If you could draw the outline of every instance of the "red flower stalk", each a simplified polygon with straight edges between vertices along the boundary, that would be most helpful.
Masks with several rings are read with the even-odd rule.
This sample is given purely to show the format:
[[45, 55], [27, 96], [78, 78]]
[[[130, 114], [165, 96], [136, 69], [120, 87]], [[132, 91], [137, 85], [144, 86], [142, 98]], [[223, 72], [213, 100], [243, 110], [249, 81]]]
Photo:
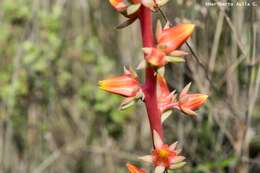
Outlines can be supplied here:
[[[155, 130], [158, 132], [162, 139], [163, 139], [163, 131], [161, 121], [161, 114], [157, 104], [157, 87], [156, 83], [157, 79], [155, 71], [152, 67], [148, 65], [145, 70], [146, 72], [145, 80], [145, 84], [142, 86], [142, 90], [144, 94], [146, 108], [149, 120], [151, 131]], [[143, 44], [144, 47], [153, 47], [154, 45], [153, 33], [152, 24], [152, 17], [150, 9], [143, 7], [141, 7], [141, 9], [139, 17], [141, 25], [141, 29]]]
[[130, 173], [147, 173], [142, 169], [140, 169], [133, 165], [129, 163], [128, 162], [127, 167]]
[[155, 149], [153, 150], [151, 155], [140, 157], [140, 159], [153, 164], [155, 167], [155, 173], [162, 173], [166, 170], [164, 169], [176, 169], [181, 167], [185, 165], [185, 157], [179, 155], [180, 151], [181, 150], [176, 150], [177, 144], [177, 142], [174, 143], [170, 145], [164, 144], [157, 132], [154, 129], [154, 137]]
[[179, 99], [178, 106], [181, 111], [188, 115], [192, 116], [196, 116], [198, 114], [195, 112], [194, 111], [200, 108], [206, 101], [208, 97], [208, 95], [202, 94], [197, 94], [199, 93], [193, 94], [188, 94], [188, 91], [191, 85], [191, 83], [189, 83], [182, 91], [180, 94]]
[[[181, 151], [176, 149], [177, 143], [170, 145], [164, 144], [163, 139], [163, 135], [162, 122], [165, 118], [170, 109], [176, 108], [189, 115], [197, 115], [194, 111], [204, 104], [207, 98], [207, 95], [201, 94], [189, 94], [188, 92], [190, 84], [183, 89], [177, 101], [175, 92], [170, 92], [164, 77], [160, 75], [158, 68], [163, 66], [169, 62], [177, 63], [184, 61], [183, 56], [187, 56], [187, 53], [178, 49], [191, 35], [194, 29], [194, 25], [190, 24], [181, 24], [171, 28], [167, 26], [163, 29], [159, 23], [157, 27], [156, 38], [156, 44], [154, 44], [154, 38], [153, 34], [151, 9], [152, 11], [159, 6], [163, 5], [169, 0], [109, 0], [113, 7], [123, 15], [129, 18], [127, 21], [118, 26], [119, 29], [133, 23], [138, 17], [140, 20], [144, 55], [146, 60], [145, 65], [145, 83], [141, 86], [135, 73], [127, 69], [123, 75], [104, 80], [99, 82], [100, 88], [106, 91], [126, 97], [121, 105], [122, 109], [131, 105], [136, 100], [141, 98], [145, 103], [153, 139], [154, 148], [151, 154], [140, 158], [151, 163], [155, 166], [155, 173], [162, 173], [168, 169], [175, 169], [181, 167], [185, 164], [185, 157], [179, 155]], [[126, 164], [130, 173], [145, 173], [145, 171], [130, 164]]]
[[137, 96], [140, 90], [140, 85], [137, 76], [133, 71], [125, 69], [125, 71], [123, 75], [100, 81], [99, 84], [100, 88], [104, 90], [109, 92], [127, 97], [133, 97]]

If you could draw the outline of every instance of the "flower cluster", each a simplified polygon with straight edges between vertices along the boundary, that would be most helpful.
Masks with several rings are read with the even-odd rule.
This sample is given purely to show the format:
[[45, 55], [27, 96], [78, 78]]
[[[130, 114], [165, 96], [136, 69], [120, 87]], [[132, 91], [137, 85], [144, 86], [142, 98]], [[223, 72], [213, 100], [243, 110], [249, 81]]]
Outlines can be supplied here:
[[123, 15], [129, 19], [116, 27], [119, 28], [123, 28], [131, 24], [138, 18], [141, 7], [142, 6], [146, 7], [152, 10], [153, 11], [161, 6], [162, 6], [168, 2], [168, 0], [109, 0], [110, 4], [119, 12]]
[[146, 7], [152, 9], [150, 10], [155, 10], [155, 8], [162, 6], [168, 2], [168, 0], [109, 0], [109, 1], [114, 8], [118, 11], [120, 12], [127, 17], [131, 17], [129, 16], [136, 14], [140, 9], [140, 8], [142, 5]]
[[[185, 165], [185, 157], [180, 155], [181, 150], [177, 148], [177, 142], [170, 145], [164, 143], [162, 136], [162, 124], [172, 112], [173, 109], [179, 110], [183, 113], [192, 117], [198, 116], [196, 112], [206, 101], [208, 96], [206, 94], [194, 93], [189, 93], [191, 83], [186, 85], [179, 94], [174, 91], [170, 91], [164, 76], [164, 67], [168, 62], [175, 63], [185, 62], [184, 57], [185, 56], [190, 54], [179, 49], [191, 36], [195, 26], [192, 24], [179, 24], [172, 27], [168, 24], [163, 28], [160, 22], [158, 21], [156, 33], [156, 42], [154, 46], [146, 46], [154, 44], [152, 42], [153, 38], [149, 38], [149, 44], [145, 44], [145, 40], [143, 51], [145, 55], [144, 60], [138, 68], [142, 67], [146, 68], [146, 79], [144, 84], [143, 84], [134, 70], [125, 68], [123, 74], [118, 76], [106, 79], [99, 82], [100, 88], [108, 92], [122, 96], [125, 98], [122, 103], [120, 108], [123, 109], [127, 108], [139, 100], [145, 102], [148, 114], [150, 125], [152, 132], [154, 148], [150, 154], [139, 158], [142, 160], [151, 163], [154, 167], [154, 173], [162, 173], [170, 169], [176, 169]], [[164, 4], [169, 0], [109, 0], [112, 6], [119, 12], [130, 19], [130, 23], [139, 18], [141, 22], [143, 38], [148, 36], [144, 34], [146, 28], [150, 28], [149, 33], [152, 31], [152, 26], [143, 26], [144, 24], [151, 25], [151, 18], [149, 22], [141, 21], [147, 19], [147, 13], [150, 13]], [[127, 166], [130, 173], [145, 173], [145, 170], [138, 168], [128, 162]], [[144, 14], [144, 10], [146, 10], [146, 15]], [[151, 33], [149, 37], [153, 37]]]
[[[177, 94], [174, 93], [176, 91], [170, 92], [165, 79], [161, 74], [157, 74], [157, 104], [159, 109], [162, 114], [162, 122], [168, 117], [169, 113], [168, 111], [172, 109], [176, 109], [181, 111], [187, 115], [195, 116], [198, 114], [194, 111], [198, 109], [206, 102], [208, 96], [204, 94], [197, 93], [193, 94], [188, 93], [191, 83], [186, 86], [179, 95], [177, 100]], [[136, 101], [140, 99], [144, 101], [144, 96], [142, 91], [142, 87], [139, 82], [137, 74], [133, 70], [129, 70], [125, 68], [123, 75], [115, 77], [100, 81], [99, 84], [100, 88], [106, 91], [126, 97], [123, 101], [121, 105], [121, 109], [124, 109], [132, 105]]]
[[175, 91], [171, 92], [170, 92], [166, 82], [165, 78], [159, 74], [157, 76], [157, 89], [158, 103], [158, 107], [160, 110], [162, 114], [162, 122], [166, 119], [171, 112], [168, 111], [172, 109], [177, 109], [181, 111], [185, 114], [191, 116], [195, 116], [198, 114], [194, 111], [198, 109], [207, 101], [208, 96], [204, 94], [196, 93], [192, 94], [188, 93], [191, 83], [190, 83], [184, 87], [184, 88], [179, 95], [178, 100], [177, 98], [177, 94], [175, 94]]

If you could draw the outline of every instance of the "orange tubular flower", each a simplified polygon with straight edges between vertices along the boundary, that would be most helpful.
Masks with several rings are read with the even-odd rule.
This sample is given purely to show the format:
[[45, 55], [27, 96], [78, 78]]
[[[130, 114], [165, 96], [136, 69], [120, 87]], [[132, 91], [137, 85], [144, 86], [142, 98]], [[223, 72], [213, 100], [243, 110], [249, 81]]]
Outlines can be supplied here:
[[139, 169], [133, 165], [129, 163], [128, 162], [127, 166], [130, 173], [147, 173], [144, 171], [145, 170]]
[[157, 67], [161, 67], [163, 66], [167, 63], [166, 58], [166, 54], [160, 50], [156, 48], [143, 48], [144, 53], [148, 54], [146, 55], [148, 56], [145, 56], [146, 61], [148, 62], [152, 65]]
[[156, 46], [167, 54], [172, 52], [181, 46], [191, 35], [195, 28], [195, 25], [191, 24], [180, 24], [174, 27], [168, 28], [161, 30], [157, 31], [157, 39], [158, 45]]
[[129, 3], [127, 1], [123, 0], [109, 0], [110, 4], [118, 11], [121, 12], [127, 9], [129, 5]]
[[208, 97], [208, 95], [202, 94], [188, 94], [188, 91], [190, 87], [191, 83], [189, 83], [182, 91], [180, 94], [179, 99], [178, 106], [181, 111], [188, 115], [195, 116], [197, 115], [197, 113], [193, 111], [199, 109], [206, 101]]
[[174, 143], [170, 145], [164, 144], [160, 137], [158, 133], [154, 130], [153, 133], [155, 149], [153, 150], [151, 155], [140, 157], [141, 160], [152, 163], [155, 167], [155, 173], [162, 173], [166, 170], [164, 169], [176, 169], [181, 167], [185, 165], [185, 161], [184, 163], [185, 157], [183, 156], [179, 156], [180, 151], [176, 150], [177, 144], [177, 142]]
[[139, 10], [141, 6], [141, 3], [137, 0], [127, 1], [129, 0], [109, 0], [110, 3], [115, 9], [126, 17], [131, 19], [129, 23], [132, 23], [137, 17], [137, 13]]
[[167, 83], [165, 79], [162, 75], [158, 74], [157, 75], [157, 88], [158, 102], [158, 106], [161, 112], [162, 113], [169, 109], [171, 109], [177, 106], [178, 106], [178, 104], [175, 100], [176, 96], [174, 93], [176, 92], [174, 91], [170, 93], [169, 89], [167, 85]]
[[152, 10], [158, 6], [161, 6], [167, 3], [169, 1], [167, 0], [109, 0], [110, 4], [118, 11], [122, 13], [127, 17], [129, 17], [134, 14], [138, 12], [142, 4], [143, 5], [146, 7], [151, 9]]
[[140, 86], [137, 77], [137, 75], [132, 71], [125, 69], [125, 71], [123, 75], [100, 81], [99, 84], [100, 88], [104, 90], [109, 92], [127, 97], [133, 97], [137, 96], [140, 90]]
[[161, 67], [168, 63], [168, 62], [175, 63], [185, 62], [185, 61], [183, 57], [189, 54], [189, 53], [179, 50], [175, 50], [178, 48], [190, 37], [195, 27], [193, 24], [180, 24], [176, 26], [171, 28], [170, 29], [168, 25], [167, 24], [163, 30], [161, 23], [159, 22], [158, 21], [156, 34], [157, 42], [157, 46], [156, 48], [148, 47], [143, 48], [144, 53], [147, 54], [146, 59], [147, 62], [156, 67]]

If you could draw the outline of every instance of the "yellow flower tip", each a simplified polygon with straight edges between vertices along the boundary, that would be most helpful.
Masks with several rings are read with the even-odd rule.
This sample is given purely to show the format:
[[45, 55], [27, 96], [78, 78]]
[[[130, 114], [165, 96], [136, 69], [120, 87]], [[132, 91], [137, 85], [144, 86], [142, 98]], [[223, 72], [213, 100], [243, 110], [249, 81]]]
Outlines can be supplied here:
[[186, 23], [182, 23], [184, 24], [180, 24], [175, 27], [179, 29], [178, 30], [182, 31], [182, 33], [186, 36], [190, 36], [193, 32], [195, 29], [195, 25], [194, 24]]
[[191, 32], [192, 34], [195, 29], [195, 25], [193, 24], [184, 24], [186, 29], [186, 32], [191, 34]]
[[182, 25], [186, 26], [184, 27], [192, 31], [193, 30], [195, 29], [195, 24], [187, 23], [186, 23]]
[[203, 102], [204, 102], [208, 99], [208, 95], [204, 94], [201, 94], [200, 98], [199, 99]]
[[100, 89], [106, 90], [107, 86], [106, 85], [107, 82], [104, 80], [100, 81], [98, 83]]
[[117, 5], [118, 2], [115, 0], [109, 0], [109, 1], [113, 6]]
[[136, 173], [138, 171], [137, 168], [133, 165], [129, 163], [126, 164], [126, 165], [128, 169], [130, 172], [131, 173]]
[[104, 85], [104, 81], [103, 80], [98, 82], [99, 87], [102, 87]]
[[126, 166], [127, 166], [129, 170], [131, 170], [135, 168], [135, 166], [131, 165], [133, 164], [127, 163]]
[[158, 60], [155, 58], [151, 58], [149, 62], [152, 66], [158, 66]]
[[187, 24], [190, 26], [191, 30], [194, 30], [195, 28], [195, 24]]

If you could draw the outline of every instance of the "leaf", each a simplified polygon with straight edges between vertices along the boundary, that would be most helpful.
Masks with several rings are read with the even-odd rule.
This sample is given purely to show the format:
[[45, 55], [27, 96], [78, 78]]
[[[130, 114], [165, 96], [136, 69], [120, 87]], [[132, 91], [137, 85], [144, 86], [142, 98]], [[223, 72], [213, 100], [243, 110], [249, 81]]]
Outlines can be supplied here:
[[136, 97], [130, 97], [125, 99], [124, 99], [122, 103], [121, 104], [119, 109], [122, 110], [126, 109], [134, 105], [136, 101], [135, 98]]
[[180, 50], [176, 50], [170, 53], [170, 55], [174, 57], [181, 57], [189, 55], [190, 53]]
[[145, 69], [147, 65], [147, 62], [144, 60], [142, 60], [139, 64], [136, 69], [138, 70]]
[[141, 5], [141, 3], [137, 3], [139, 4], [130, 5], [127, 9], [127, 15], [131, 15], [135, 13], [140, 9]]
[[161, 115], [161, 121], [162, 123], [173, 113], [171, 112], [173, 111], [169, 110], [165, 112]]
[[122, 29], [132, 24], [137, 18], [137, 16], [135, 17], [133, 17], [125, 21], [117, 26], [116, 25], [116, 29]]
[[156, 30], [156, 38], [158, 42], [159, 35], [162, 33], [162, 25], [160, 21], [160, 20], [157, 21]]
[[168, 62], [175, 63], [180, 63], [185, 62], [185, 59], [182, 57], [176, 57], [168, 56], [166, 57]]
[[166, 75], [165, 74], [165, 67], [164, 66], [160, 68], [156, 71], [162, 76]]
[[155, 148], [161, 148], [163, 144], [163, 142], [160, 136], [156, 130], [153, 130], [153, 136], [154, 144]]
[[187, 163], [185, 162], [179, 162], [181, 163], [174, 164], [174, 165], [169, 168], [171, 169], [177, 169], [182, 167]]

